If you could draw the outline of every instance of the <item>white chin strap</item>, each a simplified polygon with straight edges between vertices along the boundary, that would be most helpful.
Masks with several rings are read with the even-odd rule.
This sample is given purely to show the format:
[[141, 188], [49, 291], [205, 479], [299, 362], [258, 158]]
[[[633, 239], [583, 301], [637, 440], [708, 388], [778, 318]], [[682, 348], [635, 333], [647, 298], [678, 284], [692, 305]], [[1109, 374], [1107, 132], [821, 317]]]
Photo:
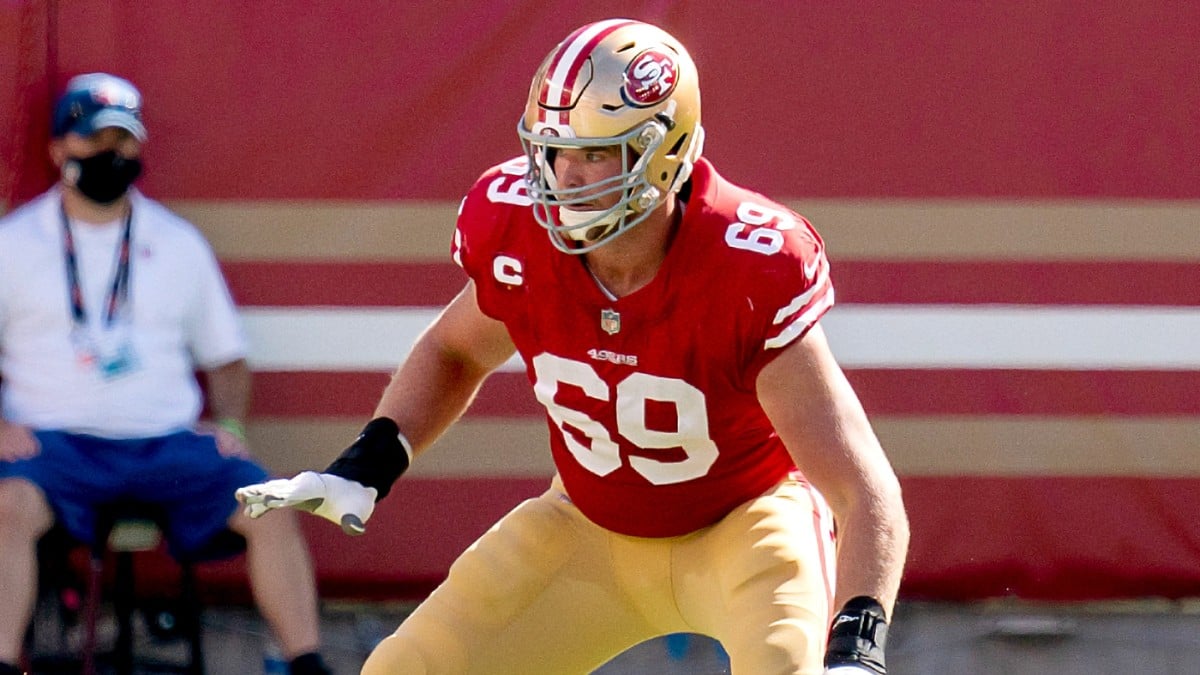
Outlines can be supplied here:
[[621, 219], [622, 214], [616, 210], [601, 218], [596, 220], [588, 227], [575, 227], [590, 222], [595, 218], [595, 211], [581, 211], [564, 208], [559, 208], [559, 221], [562, 226], [573, 229], [560, 230], [561, 234], [572, 240], [591, 243], [599, 240], [611, 232]]

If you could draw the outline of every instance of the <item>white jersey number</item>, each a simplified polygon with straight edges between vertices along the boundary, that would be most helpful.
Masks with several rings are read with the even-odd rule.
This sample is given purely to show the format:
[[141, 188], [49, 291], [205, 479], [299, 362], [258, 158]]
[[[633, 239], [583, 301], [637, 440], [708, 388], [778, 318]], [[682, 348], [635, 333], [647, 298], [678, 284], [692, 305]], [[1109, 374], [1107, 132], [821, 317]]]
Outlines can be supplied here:
[[[679, 461], [663, 461], [648, 457], [632, 456], [628, 460], [631, 467], [654, 485], [665, 485], [683, 482], [704, 476], [716, 461], [718, 452], [715, 442], [710, 438], [704, 393], [681, 379], [660, 377], [634, 372], [615, 385], [615, 394], [589, 364], [544, 353], [532, 359], [535, 377], [534, 395], [545, 408], [562, 435], [567, 448], [582, 466], [601, 477], [619, 468], [623, 462], [618, 446], [605, 426], [583, 413], [557, 403], [555, 397], [561, 383], [580, 387], [589, 398], [614, 403], [618, 434], [640, 449], [683, 449], [686, 457]], [[650, 430], [646, 424], [647, 401], [674, 404], [678, 428], [673, 431]], [[568, 426], [587, 437], [589, 444], [585, 445]]]
[[496, 178], [488, 185], [487, 196], [490, 201], [521, 206], [528, 206], [532, 204], [532, 200], [528, 195], [527, 185], [524, 177], [528, 167], [528, 160], [524, 157], [518, 157], [499, 166], [502, 175]]
[[771, 255], [781, 250], [784, 243], [784, 238], [780, 231], [794, 229], [795, 219], [787, 212], [769, 208], [750, 202], [742, 202], [738, 207], [736, 213], [739, 221], [729, 225], [726, 232], [725, 241], [730, 247], [757, 252], [766, 255]]

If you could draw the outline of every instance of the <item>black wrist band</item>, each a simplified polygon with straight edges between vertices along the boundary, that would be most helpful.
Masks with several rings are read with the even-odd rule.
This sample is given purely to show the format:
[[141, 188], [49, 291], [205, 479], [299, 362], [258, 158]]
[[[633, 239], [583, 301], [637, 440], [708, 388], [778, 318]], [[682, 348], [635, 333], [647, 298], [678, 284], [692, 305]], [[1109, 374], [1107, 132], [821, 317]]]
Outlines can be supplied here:
[[324, 472], [358, 482], [363, 485], [377, 489], [376, 502], [384, 498], [390, 490], [392, 485], [410, 466], [410, 450], [400, 435], [396, 422], [387, 417], [379, 417], [372, 420], [365, 426], [357, 438]]
[[886, 673], [884, 655], [888, 626], [883, 607], [873, 598], [866, 596], [857, 596], [848, 601], [834, 618], [831, 628], [824, 662], [826, 667], [837, 665], [855, 664], [880, 674]]

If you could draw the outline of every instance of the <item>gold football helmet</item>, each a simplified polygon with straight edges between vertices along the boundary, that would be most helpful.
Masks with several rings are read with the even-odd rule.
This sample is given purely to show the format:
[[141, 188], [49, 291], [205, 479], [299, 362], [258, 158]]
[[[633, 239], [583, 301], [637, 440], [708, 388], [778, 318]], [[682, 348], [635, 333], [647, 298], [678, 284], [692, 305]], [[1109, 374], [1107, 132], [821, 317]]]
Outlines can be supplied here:
[[[517, 128], [528, 159], [527, 181], [536, 220], [548, 230], [553, 244], [565, 253], [582, 254], [608, 242], [643, 220], [686, 182], [703, 148], [698, 75], [690, 55], [674, 37], [654, 26], [629, 19], [612, 19], [589, 24], [577, 29], [550, 52], [533, 78], [525, 112]], [[625, 173], [589, 185], [560, 189], [553, 173], [554, 151], [559, 148], [585, 148], [611, 146], [619, 148]], [[612, 193], [620, 196], [616, 206], [602, 211], [572, 209], [577, 205]]]

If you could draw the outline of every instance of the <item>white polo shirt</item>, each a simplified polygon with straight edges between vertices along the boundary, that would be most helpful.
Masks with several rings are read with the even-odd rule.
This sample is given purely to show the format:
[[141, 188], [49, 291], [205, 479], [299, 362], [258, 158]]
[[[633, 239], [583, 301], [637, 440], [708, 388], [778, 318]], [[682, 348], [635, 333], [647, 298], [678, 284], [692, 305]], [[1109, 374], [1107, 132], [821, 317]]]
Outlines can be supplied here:
[[247, 347], [240, 320], [211, 248], [196, 227], [136, 191], [131, 191], [132, 209], [129, 291], [125, 323], [109, 329], [104, 326], [104, 307], [114, 275], [124, 220], [102, 225], [71, 223], [81, 288], [90, 334], [106, 338], [118, 333], [130, 345], [134, 365], [118, 376], [106, 375], [94, 364], [84, 362], [72, 340], [72, 317], [59, 190], [54, 188], [0, 220], [0, 412], [6, 420], [38, 429], [54, 429], [114, 438], [153, 437], [194, 426], [202, 407], [202, 397], [193, 372], [245, 358]]

